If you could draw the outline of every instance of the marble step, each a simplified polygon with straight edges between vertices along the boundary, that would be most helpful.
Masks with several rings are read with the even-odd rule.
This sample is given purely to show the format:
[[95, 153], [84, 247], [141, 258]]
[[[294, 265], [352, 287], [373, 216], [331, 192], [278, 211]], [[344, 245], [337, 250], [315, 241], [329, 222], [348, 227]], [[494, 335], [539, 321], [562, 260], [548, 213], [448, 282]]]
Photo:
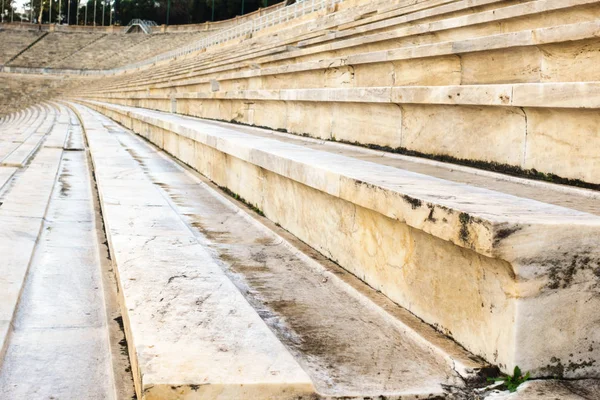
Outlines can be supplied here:
[[172, 94], [150, 94], [114, 93], [102, 95], [87, 94], [79, 97], [206, 118], [272, 128], [321, 139], [338, 141], [403, 153], [415, 153], [432, 158], [452, 160], [456, 163], [479, 165], [483, 168], [512, 171], [561, 182], [568, 182], [590, 188], [600, 188], [600, 168], [594, 150], [600, 143], [595, 127], [600, 123], [596, 110], [600, 107], [600, 83], [596, 82], [524, 83], [489, 85], [406, 86], [261, 90], [180, 91]]
[[224, 273], [208, 251], [197, 239], [155, 184], [144, 173], [142, 168], [92, 112], [78, 105], [77, 110], [89, 144], [111, 256], [115, 264], [130, 358], [138, 397], [146, 399], [207, 398], [248, 399], [263, 398], [284, 399], [308, 396], [315, 391], [312, 381], [286, 348], [281, 344]]
[[[220, 265], [226, 278], [232, 281], [254, 310], [232, 304], [236, 311], [227, 318], [236, 320], [241, 312], [256, 313], [286, 347], [309, 376], [316, 393], [327, 398], [400, 398], [446, 396], [445, 386], [462, 385], [460, 375], [467, 379], [476, 378], [486, 365], [434, 330], [391, 302], [280, 229], [254, 221], [225, 199], [211, 186], [117, 125], [77, 106], [89, 136], [101, 140], [94, 126], [94, 120], [101, 121], [106, 130], [102, 148], [112, 155], [120, 153], [139, 166], [127, 168], [129, 174], [138, 176], [138, 168], [148, 182], [149, 188], [135, 187], [145, 196], [136, 197], [122, 189], [130, 182], [114, 183], [101, 191], [103, 210], [109, 233], [126, 234], [124, 227], [142, 218], [144, 208], [161, 208], [159, 200], [149, 194], [156, 190], [171, 205], [197, 241], [211, 252], [213, 261]], [[179, 287], [179, 296], [159, 308], [174, 307], [181, 302], [178, 313], [188, 323], [177, 330], [181, 338], [198, 317], [201, 331], [193, 347], [210, 355], [208, 339], [219, 335], [210, 329], [210, 318], [223, 297], [230, 296], [229, 289], [221, 288], [220, 292], [199, 292], [204, 314], [182, 308], [188, 292], [194, 288], [183, 283], [192, 276], [201, 276], [211, 270], [209, 261], [203, 261], [195, 271], [185, 271], [169, 281], [155, 280], [156, 291], [146, 287], [146, 292], [157, 292], [169, 298], [165, 287]], [[227, 364], [241, 361], [227, 359], [244, 357], [243, 353], [236, 353], [236, 335], [218, 340], [229, 352], [213, 359], [213, 369], [228, 369]], [[149, 238], [127, 239], [132, 245], [149, 240], [148, 247], [154, 247], [155, 257], [144, 259], [146, 269], [161, 265], [164, 258], [160, 249], [164, 238]], [[136, 208], [135, 215], [118, 222], [110, 211], [111, 203]], [[130, 256], [116, 260], [122, 282], [133, 273], [133, 248]], [[295, 393], [285, 390], [284, 382], [280, 382], [269, 392], [260, 393], [260, 397], [289, 398]], [[186, 374], [176, 366], [190, 364], [179, 354], [179, 361], [171, 361], [174, 370], [170, 381], [181, 381]], [[151, 366], [138, 363], [140, 371], [149, 386], [156, 375], [143, 372]], [[198, 369], [199, 376], [207, 376], [206, 384], [217, 385], [218, 377]], [[123, 292], [124, 301], [129, 303], [134, 291], [126, 288]], [[166, 337], [145, 335], [146, 339], [158, 342], [170, 340]], [[160, 392], [166, 398], [177, 395], [179, 388]], [[227, 394], [242, 376], [235, 376], [225, 389]], [[236, 398], [257, 398], [258, 394], [240, 392]], [[132, 331], [130, 337], [135, 344], [143, 333]], [[113, 252], [119, 252], [120, 241], [111, 240]], [[262, 387], [260, 375], [246, 377]], [[187, 263], [188, 252], [181, 250], [180, 263]], [[139, 274], [128, 286], [142, 285]], [[99, 157], [99, 148], [92, 145], [92, 158]], [[214, 395], [208, 389], [198, 393], [212, 399]], [[145, 320], [145, 333], [156, 322]], [[253, 340], [245, 344], [248, 350], [254, 348]], [[96, 165], [96, 174], [103, 176], [102, 168]], [[146, 300], [145, 308], [156, 307]], [[145, 245], [139, 245], [137, 251], [144, 252]], [[116, 146], [108, 145], [110, 137]], [[165, 227], [167, 219], [159, 221]], [[173, 225], [170, 235], [176, 235]], [[178, 246], [173, 238], [171, 246]]]
[[[355, 103], [448, 105], [497, 106], [514, 107], [600, 109], [600, 82], [561, 82], [559, 83], [545, 83], [466, 85], [418, 86], [335, 88], [289, 89], [225, 90], [214, 92], [179, 92], [175, 94], [132, 94], [116, 92], [102, 96], [105, 99], [146, 100], [167, 100], [176, 99], [272, 101], [328, 103], [327, 102]], [[93, 98], [98, 96], [93, 94], [82, 94], [80, 98]]]
[[38, 240], [52, 192], [57, 181], [57, 176], [62, 157], [63, 149], [55, 148], [47, 148], [42, 146], [34, 155], [29, 165], [17, 172], [13, 171], [11, 178], [4, 186], [0, 194], [0, 251], [3, 261], [0, 265], [0, 274], [3, 278], [0, 282], [0, 291], [3, 295], [0, 305], [0, 347], [2, 356], [7, 345], [15, 312], [27, 274], [32, 256]]
[[55, 127], [55, 119], [56, 117], [54, 108], [50, 108], [42, 121], [42, 122], [37, 129], [21, 143], [9, 154], [3, 159], [0, 165], [4, 166], [21, 167], [25, 166], [38, 149], [44, 139], [54, 128], [64, 132], [65, 127]]
[[[122, 375], [127, 375], [126, 365], [116, 365], [124, 348], [117, 343], [123, 336], [113, 337], [109, 332], [109, 326], [120, 331], [114, 315], [106, 316], [105, 302], [113, 299], [106, 295], [108, 285], [102, 281], [104, 266], [107, 276], [109, 267], [104, 258], [104, 238], [99, 236], [93, 190], [86, 151], [63, 152], [57, 177], [47, 176], [48, 181], [55, 181], [42, 224], [11, 325], [12, 329], [4, 357], [0, 362], [0, 399], [100, 399], [107, 400], [130, 399], [133, 394], [133, 382], [128, 382], [131, 389], [128, 396], [116, 394], [115, 386]], [[7, 243], [26, 253], [24, 239], [15, 234]], [[33, 167], [45, 150], [59, 152], [56, 147], [48, 147], [49, 139], [29, 166]], [[20, 235], [27, 237], [27, 221], [33, 218], [22, 218]], [[56, 107], [60, 113], [58, 121], [68, 120], [67, 108]], [[57, 138], [66, 135], [66, 127], [57, 121], [56, 126], [63, 131]], [[109, 340], [116, 345], [116, 352], [110, 353]], [[6, 292], [2, 291], [1, 302], [7, 301]], [[28, 202], [28, 197], [20, 197], [20, 202]], [[19, 267], [14, 264], [9, 266], [16, 272]], [[38, 183], [38, 190], [47, 190]], [[2, 247], [2, 265], [5, 251]], [[0, 221], [0, 226], [3, 232], [5, 227]], [[2, 278], [7, 276], [3, 269]]]
[[[223, 125], [161, 112], [97, 102], [85, 102], [88, 106], [101, 111], [147, 139], [262, 210], [266, 216], [426, 321], [436, 326], [473, 352], [507, 371], [518, 365], [538, 376], [546, 376], [557, 361], [583, 365], [563, 371], [568, 376], [595, 376], [596, 350], [587, 342], [597, 340], [592, 316], [597, 305], [586, 293], [595, 291], [597, 279], [593, 271], [599, 259], [597, 242], [600, 220], [593, 206], [581, 206], [584, 211], [553, 204], [550, 195], [547, 202], [525, 197], [518, 192], [482, 185], [477, 186], [391, 166], [372, 159], [368, 161], [334, 152], [325, 152], [285, 141], [276, 136], [266, 137], [247, 133], [240, 127]], [[538, 342], [558, 325], [571, 334], [553, 336], [552, 346]], [[557, 313], [564, 307], [578, 311], [574, 315]], [[592, 202], [584, 194], [582, 201]], [[422, 293], [431, 293], [435, 301]]]

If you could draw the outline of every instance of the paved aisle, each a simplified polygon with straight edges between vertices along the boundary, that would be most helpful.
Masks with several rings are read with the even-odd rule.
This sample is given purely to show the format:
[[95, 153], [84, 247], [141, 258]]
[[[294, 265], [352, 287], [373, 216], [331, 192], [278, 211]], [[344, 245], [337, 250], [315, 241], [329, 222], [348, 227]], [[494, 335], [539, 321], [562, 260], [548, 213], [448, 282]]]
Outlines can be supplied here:
[[[17, 310], [4, 359], [0, 367], [0, 398], [13, 400], [56, 399], [116, 399], [105, 301], [101, 255], [94, 208], [94, 199], [86, 153], [82, 147], [82, 133], [73, 115], [62, 124], [58, 124], [43, 144], [44, 148], [56, 151], [65, 146], [60, 164], [40, 235], [35, 248]], [[15, 177], [16, 184], [28, 171], [24, 170], [23, 174]], [[70, 140], [65, 141], [68, 129], [72, 132]], [[35, 187], [35, 180], [28, 185]], [[64, 107], [61, 113], [69, 113]], [[28, 199], [22, 198], [22, 202], [27, 203]]]

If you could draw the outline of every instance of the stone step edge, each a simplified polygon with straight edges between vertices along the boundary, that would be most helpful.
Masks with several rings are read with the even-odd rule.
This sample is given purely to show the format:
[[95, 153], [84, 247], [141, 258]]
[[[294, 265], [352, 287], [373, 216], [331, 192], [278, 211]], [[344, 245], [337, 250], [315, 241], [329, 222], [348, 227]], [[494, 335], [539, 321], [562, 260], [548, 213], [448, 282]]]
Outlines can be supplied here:
[[[595, 190], [573, 186], [569, 186], [550, 182], [520, 177], [458, 164], [454, 164], [442, 161], [415, 156], [412, 156], [391, 152], [384, 150], [379, 150], [347, 143], [321, 139], [287, 132], [276, 131], [272, 129], [249, 125], [246, 128], [262, 133], [267, 133], [277, 136], [324, 145], [336, 148], [361, 152], [365, 154], [408, 161], [415, 163], [429, 165], [441, 168], [454, 170], [474, 175], [483, 176], [496, 180], [519, 183], [523, 185], [545, 189], [550, 189], [560, 193], [564, 193], [569, 195], [600, 200], [600, 192]], [[230, 122], [210, 119], [212, 123], [228, 125]]]
[[[55, 178], [48, 192], [44, 194], [43, 201], [44, 208], [43, 215], [23, 217], [27, 223], [32, 225], [22, 225], [22, 229], [26, 226], [32, 228], [26, 233], [36, 238], [28, 248], [28, 252], [25, 256], [26, 260], [22, 260], [25, 264], [19, 265], [18, 278], [19, 279], [16, 283], [18, 290], [11, 296], [5, 295], [2, 302], [10, 302], [8, 313], [6, 316], [0, 316], [0, 364], [3, 359], [8, 346], [13, 327], [13, 323], [28, 273], [29, 268], [37, 246], [44, 224], [44, 219], [47, 214], [51, 196], [56, 184], [62, 158], [62, 150], [56, 149], [44, 149], [39, 151], [56, 152], [60, 152], [55, 167], [47, 173]], [[16, 232], [16, 236], [23, 236], [25, 232], [21, 230]], [[11, 192], [7, 193], [1, 193], [5, 196]], [[10, 218], [19, 218], [17, 215]], [[13, 173], [12, 179], [16, 178]], [[3, 217], [4, 216], [0, 216], [0, 221]], [[37, 151], [36, 155], [41, 153]], [[23, 173], [27, 173], [26, 169]], [[4, 202], [7, 202], [5, 197]]]
[[[490, 51], [523, 47], [530, 47], [540, 45], [592, 39], [600, 36], [600, 19], [590, 22], [560, 25], [545, 28], [531, 29], [496, 35], [484, 36], [476, 38], [406, 47], [395, 49], [363, 53], [314, 61], [307, 61], [294, 64], [272, 67], [261, 68], [229, 73], [219, 77], [219, 81], [258, 77], [271, 75], [288, 74], [324, 69], [367, 64], [398, 61], [420, 58], [429, 58], [467, 53]], [[152, 89], [166, 88], [208, 83], [215, 78], [186, 78], [170, 83], [162, 83], [152, 86]], [[146, 88], [132, 87], [128, 84], [115, 87], [121, 91], [133, 91], [146, 90]], [[100, 93], [115, 91], [114, 89], [104, 89], [93, 92]], [[211, 70], [204, 70], [201, 75], [211, 74]]]
[[[567, 233], [572, 253], [578, 254], [577, 237], [589, 239], [589, 235], [600, 235], [600, 218], [593, 215], [489, 190], [476, 188], [398, 169], [308, 149], [270, 139], [255, 139], [256, 143], [247, 143], [251, 135], [236, 132], [232, 129], [226, 130], [228, 136], [204, 132], [189, 126], [200, 119], [174, 116], [166, 113], [97, 102], [81, 101], [92, 108], [103, 108], [166, 130], [198, 142], [235, 157], [334, 196], [372, 210], [459, 246], [472, 250], [489, 257], [496, 257], [511, 261], [525, 260], [529, 257], [540, 257], [537, 250], [529, 249], [526, 244], [534, 239], [528, 235], [538, 236], [535, 240], [555, 247], [554, 236], [560, 238]], [[389, 179], [402, 175], [413, 182], [399, 187], [365, 181], [356, 176], [344, 175], [325, 165], [315, 165], [315, 154], [321, 154], [320, 160], [329, 158], [343, 164], [354, 163], [354, 170], [361, 171], [373, 167]], [[475, 212], [469, 207], [472, 202], [450, 205], [442, 200], [416, 194], [425, 184], [440, 185], [436, 192], [453, 199], [470, 198], [480, 207], [478, 201], [485, 202], [485, 212]], [[295, 152], [310, 153], [311, 164], [284, 156]], [[515, 246], [514, 238], [522, 238], [525, 244]], [[564, 233], [565, 225], [577, 229]], [[275, 144], [275, 153], [264, 148]], [[441, 227], [432, 221], [446, 220]], [[420, 185], [414, 186], [416, 180]]]
[[286, 101], [313, 102], [341, 102], [395, 104], [410, 104], [494, 106], [550, 108], [566, 108], [589, 109], [600, 108], [600, 82], [561, 82], [555, 83], [493, 84], [475, 85], [421, 86], [364, 87], [340, 88], [257, 90], [241, 90], [206, 92], [182, 92], [170, 95], [154, 94], [114, 94], [99, 96], [91, 94], [79, 94], [79, 98], [128, 99], [137, 100], [178, 100], [182, 99], [219, 100]]
[[[207, 384], [198, 377], [198, 384], [194, 382], [143, 382], [144, 374], [138, 361], [138, 355], [129, 314], [129, 310], [126, 306], [125, 291], [116, 258], [118, 252], [113, 240], [109, 221], [107, 219], [106, 211], [103, 211], [103, 216], [108, 244], [113, 256], [113, 262], [119, 287], [119, 301], [121, 305], [126, 334], [129, 345], [129, 351], [136, 384], [136, 390], [141, 399], [146, 395], [151, 396], [155, 395], [159, 398], [171, 398], [170, 395], [187, 394], [194, 392], [201, 392], [204, 386], [210, 392], [212, 387], [218, 386], [220, 390], [234, 390], [239, 385], [241, 390], [245, 385], [251, 388], [255, 385], [244, 382], [235, 384], [221, 383]], [[287, 349], [281, 344], [282, 354], [288, 354], [290, 359], [294, 362], [297, 368], [297, 374], [303, 376], [303, 380], [292, 382], [285, 387], [283, 392], [288, 391], [307, 391], [316, 393], [311, 379], [297, 363], [295, 359]], [[78, 105], [68, 104], [79, 119], [85, 135], [88, 135], [82, 111], [87, 112], [85, 109], [81, 110]], [[104, 210], [106, 206], [104, 198], [105, 190], [102, 183], [103, 179], [98, 179], [97, 184], [100, 206]], [[248, 303], [248, 308], [255, 312], [256, 320], [260, 322], [277, 343], [281, 343], [260, 318]], [[90, 148], [90, 158], [93, 171], [98, 171], [98, 161], [94, 154], [94, 150]], [[233, 285], [233, 296], [242, 296]], [[186, 230], [185, 234], [193, 235]], [[154, 185], [149, 180], [148, 185]], [[265, 388], [270, 384], [263, 384]], [[147, 358], [146, 363], [151, 362]], [[242, 297], [243, 302], [247, 301]], [[196, 246], [201, 246], [198, 242]], [[179, 399], [180, 397], [172, 397]]]
[[[449, 365], [464, 379], [477, 379], [488, 370], [495, 368], [482, 359], [472, 354], [456, 342], [424, 322], [409, 311], [393, 302], [387, 297], [369, 287], [369, 291], [364, 291], [365, 283], [358, 278], [332, 262], [324, 258], [319, 260], [307, 254], [303, 248], [309, 247], [290, 233], [267, 218], [258, 214], [247, 205], [241, 201], [225, 195], [218, 186], [178, 159], [174, 158], [177, 163], [190, 174], [202, 181], [211, 192], [225, 204], [237, 210], [241, 208], [246, 212], [239, 214], [244, 218], [260, 229], [270, 234], [275, 233], [281, 240], [281, 244], [304, 261], [314, 270], [325, 277], [337, 287], [343, 290], [358, 302], [381, 315], [400, 331], [427, 347], [444, 358]], [[336, 269], [343, 270], [344, 274], [336, 273]]]
[[[282, 55], [277, 54], [283, 52], [271, 49], [277, 49], [276, 45], [270, 44], [260, 46], [258, 55], [255, 48], [250, 51], [243, 51], [245, 43], [240, 43], [242, 57], [238, 51], [228, 51], [225, 55], [220, 52], [215, 52], [205, 55], [200, 63], [193, 60], [188, 60], [181, 66], [177, 66], [172, 70], [159, 73], [158, 76], [165, 76], [172, 77], [174, 72], [181, 70], [188, 72], [190, 66], [194, 69], [201, 67], [205, 65], [211, 66], [211, 71], [216, 71], [214, 67], [215, 61], [219, 62], [218, 66], [222, 65], [225, 66], [234, 62], [243, 61], [247, 59], [256, 59], [264, 54], [269, 57], [264, 60], [258, 59], [257, 63], [273, 61], [315, 53], [314, 51], [309, 52], [292, 47]], [[453, 2], [450, 8], [445, 8], [438, 12], [436, 8], [427, 8], [425, 7], [438, 7], [429, 5], [430, 2], [419, 2], [409, 7], [418, 10], [425, 8], [426, 10], [411, 18], [416, 13], [413, 11], [403, 19], [401, 23], [412, 21], [454, 11], [459, 11], [463, 9], [475, 7], [481, 4], [486, 4], [506, 1], [504, 0], [487, 0], [465, 1], [454, 3], [454, 0], [443, 0], [442, 3]], [[306, 47], [305, 41], [299, 41], [298, 47]], [[232, 69], [232, 67], [219, 68], [219, 72]], [[286, 39], [283, 44], [295, 43]], [[581, 1], [593, 1], [591, 0], [578, 0]], [[319, 37], [310, 40], [318, 40]], [[408, 12], [403, 9], [402, 13]]]

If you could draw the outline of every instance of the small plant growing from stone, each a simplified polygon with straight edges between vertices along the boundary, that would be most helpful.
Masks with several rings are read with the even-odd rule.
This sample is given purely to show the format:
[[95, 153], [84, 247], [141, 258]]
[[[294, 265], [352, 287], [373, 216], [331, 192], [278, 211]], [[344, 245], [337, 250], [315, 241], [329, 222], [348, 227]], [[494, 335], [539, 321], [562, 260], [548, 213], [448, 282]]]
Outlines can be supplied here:
[[503, 381], [507, 389], [511, 392], [515, 392], [519, 386], [530, 378], [530, 373], [528, 372], [523, 376], [521, 369], [517, 366], [515, 366], [512, 377], [511, 375], [500, 377], [492, 378], [488, 378], [488, 381], [496, 382]]

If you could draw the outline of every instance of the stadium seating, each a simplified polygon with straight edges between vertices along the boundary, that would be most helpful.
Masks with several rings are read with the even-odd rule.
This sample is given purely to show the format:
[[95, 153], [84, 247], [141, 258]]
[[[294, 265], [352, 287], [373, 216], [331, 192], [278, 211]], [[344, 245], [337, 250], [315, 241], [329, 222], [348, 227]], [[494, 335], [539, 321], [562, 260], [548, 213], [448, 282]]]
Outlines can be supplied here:
[[43, 35], [41, 32], [31, 31], [14, 32], [8, 31], [0, 31], [0, 65], [3, 65], [24, 50]]
[[[600, 2], [596, 0], [347, 0], [299, 18], [185, 55], [123, 70], [110, 70], [204, 38], [207, 32], [119, 36], [86, 34], [60, 59], [49, 34], [8, 65], [55, 69], [52, 76], [30, 76], [47, 81], [40, 95], [15, 104], [0, 123], [17, 136], [37, 121], [40, 108], [76, 113], [89, 143], [109, 247], [114, 257], [136, 390], [143, 398], [219, 398], [304, 398], [314, 394], [354, 398], [447, 396], [497, 367], [506, 374], [518, 366], [535, 377], [600, 378], [600, 333], [597, 311], [600, 306], [600, 83]], [[53, 87], [61, 106], [51, 103], [13, 112], [49, 97]], [[83, 76], [61, 75], [60, 69], [79, 69]], [[5, 166], [24, 166], [21, 153]], [[223, 200], [216, 192], [229, 194], [234, 200]], [[85, 70], [106, 70], [84, 77]]]

